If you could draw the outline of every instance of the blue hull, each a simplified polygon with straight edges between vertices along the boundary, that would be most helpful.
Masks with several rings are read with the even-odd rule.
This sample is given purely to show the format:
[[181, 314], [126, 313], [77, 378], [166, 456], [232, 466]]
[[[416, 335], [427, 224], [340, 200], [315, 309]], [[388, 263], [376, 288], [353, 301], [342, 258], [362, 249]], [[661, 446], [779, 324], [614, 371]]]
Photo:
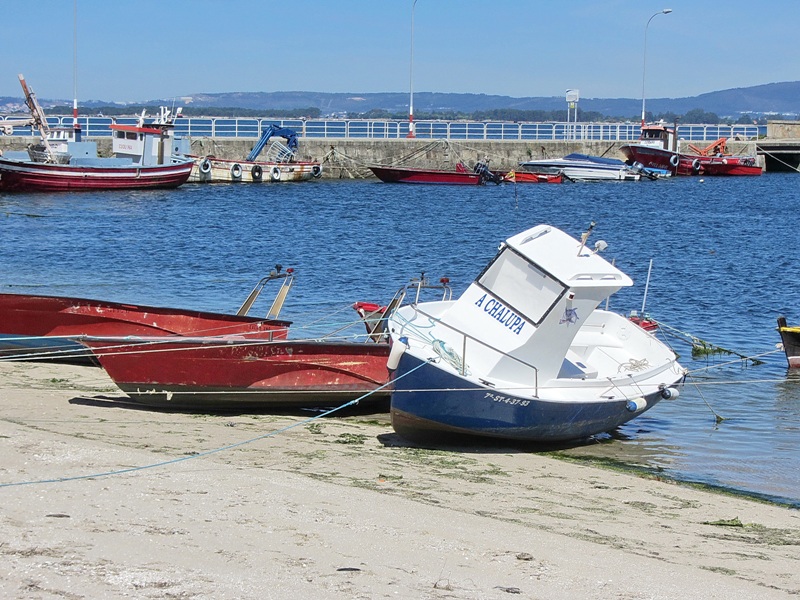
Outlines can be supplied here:
[[[411, 440], [431, 440], [452, 434], [538, 442], [577, 440], [611, 430], [641, 414], [643, 410], [633, 412], [627, 409], [627, 400], [599, 402], [551, 402], [529, 397], [516, 396], [472, 383], [430, 364], [420, 367], [421, 360], [406, 353], [401, 358], [396, 372], [391, 399], [391, 415], [393, 428], [401, 436]], [[661, 394], [657, 392], [646, 396], [648, 410], [661, 399]]]

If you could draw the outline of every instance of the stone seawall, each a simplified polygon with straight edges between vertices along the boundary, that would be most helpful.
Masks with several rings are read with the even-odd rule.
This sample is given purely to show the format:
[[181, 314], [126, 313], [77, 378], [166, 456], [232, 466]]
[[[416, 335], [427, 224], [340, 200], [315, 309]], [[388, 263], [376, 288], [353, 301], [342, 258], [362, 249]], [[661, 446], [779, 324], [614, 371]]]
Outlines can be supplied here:
[[[490, 168], [501, 170], [516, 168], [519, 162], [543, 158], [557, 158], [573, 152], [624, 159], [618, 147], [628, 142], [592, 141], [511, 141], [403, 139], [379, 139], [300, 138], [298, 158], [320, 160], [323, 164], [323, 178], [361, 178], [372, 177], [368, 164], [394, 164], [445, 169], [452, 168], [460, 159], [471, 168], [477, 161], [489, 159]], [[221, 158], [242, 159], [249, 153], [255, 142], [252, 138], [240, 139], [198, 137], [191, 139], [191, 152], [200, 156], [214, 155]], [[37, 140], [31, 137], [16, 137], [0, 136], [0, 151], [10, 149], [20, 150]], [[727, 146], [733, 154], [756, 155], [756, 142], [731, 142]], [[98, 139], [98, 150], [103, 157], [111, 154], [111, 139]], [[705, 146], [704, 142], [694, 142], [698, 146]]]

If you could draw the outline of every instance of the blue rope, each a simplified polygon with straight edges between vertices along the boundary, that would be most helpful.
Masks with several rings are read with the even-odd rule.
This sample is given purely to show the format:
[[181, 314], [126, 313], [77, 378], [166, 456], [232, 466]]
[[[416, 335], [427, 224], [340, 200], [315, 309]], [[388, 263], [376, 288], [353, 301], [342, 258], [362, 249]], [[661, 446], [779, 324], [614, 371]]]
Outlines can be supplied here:
[[[60, 483], [79, 480], [91, 479], [122, 474], [170, 465], [207, 456], [232, 449], [274, 436], [294, 428], [314, 421], [350, 406], [357, 404], [361, 400], [390, 385], [392, 380], [370, 391], [359, 397], [344, 404], [326, 411], [320, 414], [257, 437], [203, 452], [147, 465], [92, 474], [52, 479], [23, 481], [6, 483], [0, 483], [0, 488], [49, 483]], [[423, 362], [406, 373], [395, 378], [395, 380], [403, 378], [428, 363]]]

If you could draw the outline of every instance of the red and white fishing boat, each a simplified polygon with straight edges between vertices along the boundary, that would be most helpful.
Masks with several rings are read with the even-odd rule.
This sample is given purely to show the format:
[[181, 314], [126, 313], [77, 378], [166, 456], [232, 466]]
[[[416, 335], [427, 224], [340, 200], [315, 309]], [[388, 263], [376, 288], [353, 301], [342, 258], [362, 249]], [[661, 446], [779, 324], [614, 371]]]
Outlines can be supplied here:
[[[279, 314], [294, 279], [293, 269], [283, 270], [279, 267], [259, 281], [236, 314], [216, 313], [173, 308], [158, 307], [80, 298], [18, 294], [0, 294], [0, 360], [46, 360], [55, 362], [94, 363], [93, 357], [84, 347], [70, 338], [81, 335], [105, 336], [219, 336], [235, 334], [243, 338], [277, 340], [286, 338], [290, 322], [279, 319]], [[247, 315], [266, 283], [278, 279], [282, 282], [264, 319]]]
[[[312, 160], [297, 160], [298, 139], [296, 131], [270, 124], [262, 133], [261, 137], [244, 160], [221, 158], [214, 156], [191, 156], [194, 163], [189, 181], [201, 183], [278, 182], [303, 181], [320, 178], [323, 172], [321, 162]], [[271, 143], [265, 154], [265, 160], [258, 160], [259, 155], [273, 136], [286, 138], [286, 145], [276, 140]]]
[[695, 175], [720, 176], [754, 176], [761, 175], [762, 169], [755, 156], [733, 156], [727, 152], [727, 138], [721, 138], [701, 149], [691, 144], [688, 144], [689, 154], [677, 151], [677, 139], [675, 133], [675, 128], [660, 124], [643, 125], [639, 143], [620, 146], [620, 150], [626, 156], [628, 163], [633, 165], [640, 164], [646, 169], [665, 170], [674, 175], [690, 176]]
[[369, 167], [375, 176], [383, 182], [390, 183], [431, 184], [456, 185], [480, 185], [488, 182], [500, 183], [503, 179], [490, 171], [485, 163], [481, 162], [477, 163], [474, 169], [470, 170], [464, 163], [458, 162], [454, 170], [445, 170], [395, 166], [383, 166], [375, 165]]
[[389, 344], [339, 340], [292, 340], [258, 341], [235, 336], [220, 338], [168, 338], [88, 337], [77, 339], [92, 350], [96, 358], [114, 382], [134, 401], [150, 406], [189, 410], [261, 409], [275, 407], [333, 406], [366, 396], [363, 401], [387, 400], [388, 371], [386, 365], [389, 353]]
[[45, 192], [166, 188], [175, 188], [186, 182], [191, 172], [193, 161], [185, 156], [174, 152], [173, 124], [167, 109], [162, 109], [161, 118], [146, 124], [143, 113], [136, 126], [112, 124], [113, 140], [112, 144], [113, 158], [98, 158], [96, 142], [80, 140], [80, 130], [76, 127], [69, 138], [58, 137], [59, 133], [50, 129], [44, 114], [34, 94], [27, 85], [23, 76], [19, 77], [32, 118], [14, 124], [34, 127], [40, 131], [41, 143], [29, 147], [27, 151], [9, 151], [0, 157], [0, 192]]

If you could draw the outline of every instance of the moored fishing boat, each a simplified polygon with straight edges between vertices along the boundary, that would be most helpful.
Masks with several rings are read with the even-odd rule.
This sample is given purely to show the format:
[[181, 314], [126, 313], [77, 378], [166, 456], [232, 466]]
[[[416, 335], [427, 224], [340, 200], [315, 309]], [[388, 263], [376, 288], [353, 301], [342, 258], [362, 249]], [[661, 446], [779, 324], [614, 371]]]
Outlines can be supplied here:
[[643, 125], [639, 142], [635, 144], [627, 144], [620, 147], [620, 151], [625, 155], [629, 164], [642, 164], [644, 168], [665, 170], [675, 175], [687, 176], [696, 175], [721, 176], [754, 176], [761, 175], [762, 171], [755, 156], [734, 156], [727, 152], [727, 138], [721, 138], [701, 149], [691, 144], [687, 145], [690, 152], [679, 152], [677, 148], [677, 140], [674, 127], [669, 127], [662, 123], [657, 124]]
[[28, 151], [9, 151], [0, 157], [0, 191], [13, 192], [43, 192], [167, 188], [178, 187], [188, 180], [193, 162], [178, 151], [180, 146], [172, 135], [173, 125], [167, 111], [162, 108], [162, 118], [152, 123], [145, 123], [144, 112], [136, 126], [111, 124], [113, 158], [98, 157], [96, 142], [81, 141], [77, 135], [56, 146], [42, 109], [23, 77], [19, 76], [31, 117], [27, 122], [40, 131], [40, 143], [29, 147]]
[[630, 278], [597, 254], [606, 244], [598, 241], [593, 252], [585, 246], [589, 231], [578, 241], [555, 227], [540, 225], [507, 239], [496, 256], [457, 301], [413, 303], [400, 307], [389, 318], [392, 349], [389, 365], [394, 372], [391, 399], [391, 423], [398, 434], [409, 439], [435, 443], [451, 435], [488, 437], [538, 442], [574, 440], [606, 432], [638, 416], [664, 398], [676, 398], [684, 373], [674, 353], [654, 336], [621, 315], [597, 308], [599, 304], [623, 286], [633, 285]]
[[436, 184], [451, 185], [481, 185], [487, 182], [500, 183], [503, 179], [489, 170], [485, 162], [478, 162], [472, 171], [462, 162], [458, 162], [453, 170], [435, 169], [381, 165], [375, 165], [368, 167], [377, 178], [386, 183]]
[[[277, 268], [259, 281], [236, 314], [217, 313], [174, 308], [159, 307], [81, 298], [0, 293], [0, 360], [46, 360], [54, 362], [95, 363], [90, 352], [71, 337], [80, 335], [153, 336], [218, 336], [235, 334], [245, 338], [272, 339], [285, 339], [291, 322], [279, 319], [279, 314], [294, 279], [294, 270]], [[264, 319], [247, 315], [266, 283], [278, 279], [282, 282]]]
[[[264, 129], [260, 138], [246, 158], [242, 160], [219, 158], [215, 156], [191, 156], [194, 163], [189, 181], [202, 183], [239, 182], [249, 183], [303, 181], [320, 178], [322, 174], [322, 165], [319, 161], [297, 159], [298, 139], [295, 131], [274, 125], [270, 125]], [[266, 152], [265, 160], [258, 160], [259, 155], [273, 136], [286, 138], [287, 144], [276, 141], [272, 142]]]
[[778, 318], [778, 331], [780, 335], [782, 344], [787, 360], [789, 368], [800, 368], [800, 327], [796, 326], [788, 326], [785, 317], [782, 316]]

